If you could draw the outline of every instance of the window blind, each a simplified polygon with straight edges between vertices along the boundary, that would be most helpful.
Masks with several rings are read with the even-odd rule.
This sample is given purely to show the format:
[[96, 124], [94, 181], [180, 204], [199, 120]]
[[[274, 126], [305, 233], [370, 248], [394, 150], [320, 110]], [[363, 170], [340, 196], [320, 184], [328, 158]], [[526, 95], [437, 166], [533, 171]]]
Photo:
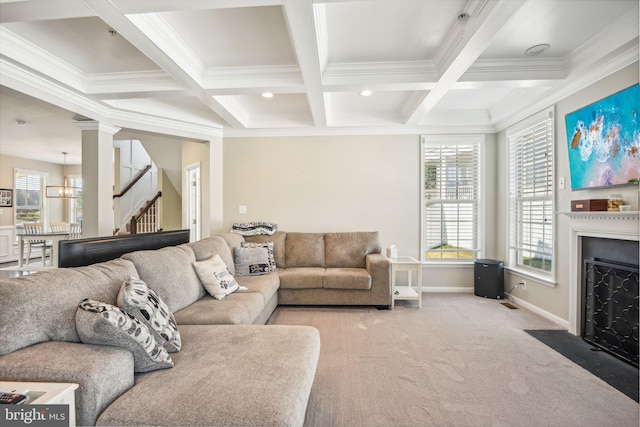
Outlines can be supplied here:
[[467, 143], [463, 142], [430, 140], [425, 137], [423, 144], [424, 175], [423, 180], [424, 195], [423, 226], [424, 234], [423, 238], [424, 256], [426, 260], [475, 259], [478, 252], [478, 242], [480, 162], [480, 142]]
[[35, 171], [31, 172], [16, 169], [14, 179], [16, 205], [14, 210], [15, 214], [15, 223], [19, 225], [25, 222], [39, 222], [43, 217], [43, 186], [44, 173]]
[[553, 257], [553, 238], [554, 228], [553, 205], [553, 148], [554, 144], [553, 111], [548, 111], [543, 114], [535, 117], [529, 125], [514, 132], [509, 132], [510, 157], [510, 244], [516, 265], [551, 273]]

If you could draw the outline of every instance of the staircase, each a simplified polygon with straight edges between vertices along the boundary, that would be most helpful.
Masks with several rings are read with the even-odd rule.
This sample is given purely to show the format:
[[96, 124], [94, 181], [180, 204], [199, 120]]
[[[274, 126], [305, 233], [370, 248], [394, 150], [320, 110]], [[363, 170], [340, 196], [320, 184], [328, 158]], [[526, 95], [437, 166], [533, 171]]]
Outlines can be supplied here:
[[[119, 227], [114, 230], [114, 235], [119, 234], [126, 234], [149, 233], [162, 231], [160, 223], [160, 217], [159, 200], [162, 196], [162, 192], [160, 190], [140, 208], [137, 214], [133, 215], [126, 224], [125, 228]], [[125, 187], [120, 193], [112, 195], [114, 199], [120, 198], [128, 193], [142, 178], [146, 174], [152, 169], [152, 165], [148, 165], [135, 176]]]

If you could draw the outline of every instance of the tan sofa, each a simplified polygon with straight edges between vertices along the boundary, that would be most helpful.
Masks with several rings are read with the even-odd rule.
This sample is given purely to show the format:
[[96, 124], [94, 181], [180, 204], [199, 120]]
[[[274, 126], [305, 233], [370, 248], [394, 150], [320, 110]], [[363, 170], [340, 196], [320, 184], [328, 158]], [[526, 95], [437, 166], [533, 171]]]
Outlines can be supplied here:
[[244, 242], [273, 242], [275, 258], [279, 280], [278, 295], [278, 305], [366, 305], [389, 308], [391, 301], [390, 288], [389, 261], [381, 252], [378, 232], [310, 233], [303, 233], [278, 231], [273, 235], [243, 236], [233, 233], [220, 234], [232, 251]]

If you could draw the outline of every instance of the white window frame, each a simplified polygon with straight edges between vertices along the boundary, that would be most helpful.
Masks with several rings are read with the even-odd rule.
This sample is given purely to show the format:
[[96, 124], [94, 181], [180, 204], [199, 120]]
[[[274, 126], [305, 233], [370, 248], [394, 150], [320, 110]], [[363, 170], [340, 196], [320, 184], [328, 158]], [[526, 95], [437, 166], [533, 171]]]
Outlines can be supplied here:
[[[432, 265], [473, 264], [474, 258], [482, 258], [485, 251], [484, 244], [484, 237], [482, 231], [483, 216], [484, 208], [483, 196], [484, 192], [484, 168], [485, 136], [481, 134], [473, 134], [471, 135], [425, 135], [421, 136], [421, 151], [420, 160], [421, 168], [420, 179], [421, 183], [420, 187], [421, 199], [420, 222], [421, 261]], [[427, 258], [427, 251], [426, 238], [427, 228], [425, 186], [425, 151], [430, 147], [440, 147], [455, 146], [474, 145], [478, 147], [478, 169], [476, 173], [477, 180], [475, 184], [477, 197], [476, 202], [474, 235], [471, 239], [475, 241], [475, 246], [473, 249], [473, 254], [471, 258]]]
[[81, 174], [72, 174], [68, 176], [69, 184], [73, 187], [78, 187], [81, 189], [76, 192], [78, 197], [77, 198], [69, 199], [69, 223], [81, 223], [82, 218], [78, 219], [77, 210], [78, 200], [82, 200], [82, 188], [83, 182]]
[[[507, 129], [506, 136], [508, 147], [508, 161], [509, 193], [507, 237], [508, 268], [526, 276], [529, 276], [548, 286], [555, 286], [556, 268], [557, 269], [555, 204], [555, 112], [553, 106], [530, 117], [522, 122]], [[517, 155], [514, 151], [514, 144], [537, 127], [538, 131], [542, 131], [541, 126], [545, 126], [547, 155], [545, 161], [547, 163], [542, 184], [535, 183], [537, 190], [535, 195], [524, 196], [518, 197], [514, 181], [516, 173], [522, 172], [522, 165], [518, 164]], [[533, 229], [536, 221], [518, 221], [517, 206], [525, 202], [543, 204], [544, 219], [542, 225], [543, 235], [541, 252], [539, 247], [540, 241], [533, 248], [533, 242], [528, 240], [525, 236], [526, 228]], [[522, 260], [525, 253], [531, 253], [541, 256], [543, 262], [551, 262], [551, 268], [547, 271], [522, 264]], [[551, 245], [551, 252], [544, 250], [547, 244]], [[540, 179], [544, 175], [537, 174], [535, 179]], [[538, 166], [542, 163], [536, 160]], [[550, 256], [550, 260], [544, 259]], [[525, 178], [520, 176], [520, 180]]]
[[22, 228], [24, 221], [18, 220], [18, 211], [20, 210], [18, 204], [18, 186], [16, 180], [18, 174], [33, 175], [41, 176], [41, 187], [40, 191], [41, 209], [42, 210], [40, 220], [37, 222], [41, 222], [44, 224], [48, 224], [48, 212], [46, 200], [46, 194], [45, 190], [48, 178], [48, 172], [18, 168], [14, 168], [14, 175], [13, 179], [14, 185], [14, 224], [16, 228]]

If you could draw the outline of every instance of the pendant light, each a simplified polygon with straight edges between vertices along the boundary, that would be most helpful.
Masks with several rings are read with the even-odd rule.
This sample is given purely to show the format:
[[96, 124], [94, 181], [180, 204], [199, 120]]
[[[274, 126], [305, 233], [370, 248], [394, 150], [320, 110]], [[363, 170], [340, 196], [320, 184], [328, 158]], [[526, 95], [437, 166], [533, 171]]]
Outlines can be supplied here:
[[66, 158], [67, 152], [63, 152], [64, 158], [64, 167], [63, 171], [64, 175], [62, 185], [50, 186], [46, 186], [46, 197], [51, 198], [74, 199], [78, 197], [78, 193], [82, 188], [69, 186], [66, 173]]

